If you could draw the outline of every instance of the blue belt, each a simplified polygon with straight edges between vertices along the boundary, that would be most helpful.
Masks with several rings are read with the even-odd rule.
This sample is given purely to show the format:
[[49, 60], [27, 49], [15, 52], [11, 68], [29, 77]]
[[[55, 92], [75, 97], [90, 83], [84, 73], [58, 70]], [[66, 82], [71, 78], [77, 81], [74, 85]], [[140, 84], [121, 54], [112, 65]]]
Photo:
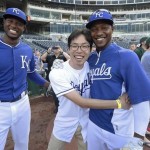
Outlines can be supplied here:
[[27, 90], [25, 91], [24, 91], [16, 98], [12, 100], [0, 100], [0, 102], [11, 102], [9, 103], [14, 102], [15, 102], [19, 100], [25, 96], [28, 92]]

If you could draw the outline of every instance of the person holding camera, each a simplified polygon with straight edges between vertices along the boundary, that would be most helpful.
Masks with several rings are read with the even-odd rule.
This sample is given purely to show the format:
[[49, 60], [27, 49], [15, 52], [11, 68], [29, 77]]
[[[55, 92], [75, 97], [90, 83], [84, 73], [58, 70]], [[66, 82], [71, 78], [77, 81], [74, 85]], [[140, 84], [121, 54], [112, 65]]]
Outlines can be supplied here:
[[48, 71], [46, 73], [46, 80], [49, 81], [49, 74], [51, 70], [51, 68], [55, 59], [60, 59], [64, 61], [68, 60], [69, 58], [70, 60], [70, 56], [65, 52], [64, 52], [60, 46], [53, 46], [55, 47], [50, 48], [52, 47], [48, 48], [48, 49], [41, 57], [41, 58], [43, 62], [43, 63], [47, 63], [48, 65]]
[[[43, 63], [47, 63], [48, 65], [48, 69], [46, 73], [46, 80], [49, 81], [49, 74], [51, 70], [51, 68], [53, 64], [54, 60], [59, 59], [63, 60], [64, 61], [68, 60], [69, 58], [70, 60], [70, 56], [65, 52], [63, 50], [60, 46], [53, 46], [52, 48], [48, 48], [48, 49], [41, 57], [41, 61], [42, 59]], [[52, 89], [52, 95], [54, 99], [56, 108], [55, 108], [54, 112], [57, 113], [59, 104], [58, 100], [54, 92], [53, 91]]]

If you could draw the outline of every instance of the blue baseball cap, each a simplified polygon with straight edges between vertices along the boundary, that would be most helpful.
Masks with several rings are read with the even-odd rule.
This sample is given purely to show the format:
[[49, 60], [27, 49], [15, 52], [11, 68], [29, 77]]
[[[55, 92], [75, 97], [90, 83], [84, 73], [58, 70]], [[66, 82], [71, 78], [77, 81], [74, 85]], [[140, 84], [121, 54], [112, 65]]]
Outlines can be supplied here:
[[25, 25], [27, 22], [27, 18], [24, 12], [21, 10], [17, 8], [8, 8], [5, 13], [4, 12], [3, 18], [5, 18], [5, 19], [12, 16], [13, 17], [15, 17], [23, 21]]
[[113, 19], [112, 15], [108, 10], [104, 9], [99, 9], [97, 10], [90, 15], [88, 22], [86, 25], [86, 28], [90, 29], [93, 23], [97, 22], [98, 21], [104, 21], [111, 25], [113, 25], [114, 21], [113, 23]]

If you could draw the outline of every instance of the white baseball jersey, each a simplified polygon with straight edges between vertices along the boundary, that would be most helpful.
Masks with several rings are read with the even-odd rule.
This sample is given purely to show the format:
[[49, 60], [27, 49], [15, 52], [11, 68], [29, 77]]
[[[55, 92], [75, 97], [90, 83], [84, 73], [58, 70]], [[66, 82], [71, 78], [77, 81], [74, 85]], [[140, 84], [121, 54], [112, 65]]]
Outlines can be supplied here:
[[82, 97], [89, 98], [90, 91], [90, 87], [89, 66], [87, 62], [85, 62], [83, 69], [79, 70], [76, 70], [72, 68], [69, 64], [69, 60], [63, 63], [64, 65], [63, 69], [54, 69], [51, 71], [49, 76], [52, 87], [59, 101], [59, 105], [58, 112], [55, 119], [54, 124], [53, 132], [54, 136], [60, 140], [64, 141], [69, 142], [71, 141], [76, 130], [79, 124], [83, 127], [81, 132], [84, 140], [85, 143], [86, 141], [87, 131], [87, 127], [89, 115], [89, 109], [85, 108], [82, 108], [74, 103], [70, 100], [63, 96], [65, 94], [70, 92], [74, 90], [78, 91]]

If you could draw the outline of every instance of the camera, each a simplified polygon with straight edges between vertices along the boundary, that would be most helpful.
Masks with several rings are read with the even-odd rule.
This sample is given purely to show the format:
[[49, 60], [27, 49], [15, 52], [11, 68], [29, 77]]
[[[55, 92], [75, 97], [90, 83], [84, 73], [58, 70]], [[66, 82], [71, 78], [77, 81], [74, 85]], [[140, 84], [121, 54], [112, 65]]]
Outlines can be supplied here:
[[59, 46], [53, 46], [52, 49], [53, 50], [59, 49]]

